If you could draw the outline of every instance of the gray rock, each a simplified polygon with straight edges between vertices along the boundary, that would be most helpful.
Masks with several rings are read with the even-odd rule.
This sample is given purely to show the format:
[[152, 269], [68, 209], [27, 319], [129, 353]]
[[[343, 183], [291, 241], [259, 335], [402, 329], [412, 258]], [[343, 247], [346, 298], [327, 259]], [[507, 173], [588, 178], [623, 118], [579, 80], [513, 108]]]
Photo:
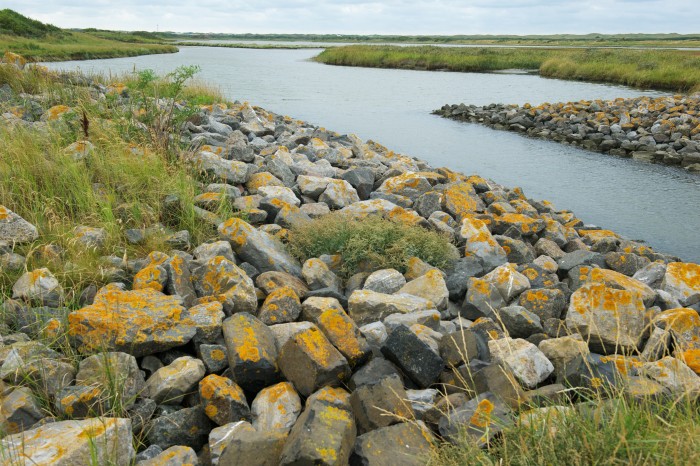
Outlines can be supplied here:
[[145, 428], [147, 442], [152, 445], [157, 445], [164, 450], [176, 445], [187, 446], [199, 451], [208, 441], [208, 435], [213, 426], [200, 405], [195, 407], [182, 409], [160, 416], [148, 422]]
[[531, 312], [525, 307], [515, 305], [500, 308], [496, 312], [499, 322], [501, 322], [508, 332], [509, 335], [514, 338], [526, 338], [534, 334], [543, 332], [542, 324], [538, 315]]
[[[401, 379], [397, 373], [382, 376], [373, 381], [365, 380], [353, 390], [350, 398], [353, 412], [357, 421], [358, 432], [361, 434], [375, 429], [388, 426], [405, 420], [414, 418], [414, 412], [411, 406], [407, 401], [407, 395]], [[355, 379], [356, 383], [359, 379], [367, 379], [366, 375]]]
[[0, 428], [6, 434], [16, 434], [29, 429], [35, 424], [47, 415], [42, 408], [34, 396], [31, 390], [25, 387], [18, 387], [2, 398], [2, 402], [0, 406]]
[[301, 399], [291, 383], [287, 382], [282, 382], [266, 388], [259, 392], [253, 401], [251, 406], [251, 410], [254, 428], [260, 432], [272, 431], [273, 430], [289, 431], [294, 425], [302, 409]]
[[12, 298], [29, 302], [29, 303], [54, 307], [60, 306], [64, 297], [64, 292], [59, 282], [47, 268], [41, 268], [26, 273], [21, 276], [13, 286], [12, 291]]
[[355, 444], [354, 454], [353, 458], [357, 458], [357, 464], [369, 466], [399, 465], [406, 466], [421, 466], [427, 463], [431, 455], [433, 443], [433, 436], [425, 426], [420, 423], [405, 422], [371, 431], [357, 437]]
[[434, 304], [423, 298], [410, 295], [390, 295], [367, 290], [357, 290], [351, 294], [349, 301], [349, 315], [360, 326], [373, 322], [381, 320], [391, 314], [398, 313], [408, 313], [418, 311], [422, 311], [434, 308]]
[[363, 289], [378, 292], [378, 293], [391, 294], [398, 292], [400, 288], [406, 284], [406, 280], [401, 273], [394, 269], [382, 269], [371, 273], [366, 279], [364, 283]]
[[112, 395], [116, 395], [120, 397], [119, 403], [123, 408], [128, 409], [134, 405], [137, 396], [141, 395], [145, 385], [145, 381], [134, 356], [119, 352], [108, 352], [95, 354], [81, 361], [76, 376], [76, 384], [78, 385], [98, 387], [101, 391], [111, 391]]
[[189, 447], [177, 445], [178, 446], [173, 446], [163, 451], [155, 457], [139, 462], [137, 466], [178, 466], [188, 464], [194, 465], [199, 463], [198, 457], [193, 449]]
[[212, 374], [199, 381], [199, 396], [205, 413], [211, 421], [220, 426], [244, 420], [249, 420], [251, 416], [250, 411], [244, 392], [238, 385], [228, 378]]
[[486, 392], [479, 395], [466, 403], [456, 410], [441, 418], [439, 422], [439, 431], [442, 436], [455, 443], [459, 440], [459, 432], [466, 428], [466, 434], [479, 446], [487, 445], [503, 428], [512, 424], [511, 409], [497, 397], [490, 392]]
[[392, 331], [382, 347], [381, 350], [385, 357], [394, 363], [420, 387], [425, 388], [436, 382], [444, 366], [444, 361], [429, 345], [424, 342], [406, 326], [401, 325]]
[[159, 369], [146, 381], [146, 395], [158, 403], [177, 404], [195, 387], [204, 376], [206, 372], [204, 365], [201, 360], [187, 356], [176, 359], [169, 365]]
[[534, 388], [540, 383], [544, 381], [554, 370], [554, 366], [538, 348], [534, 344], [522, 339], [503, 338], [502, 339], [490, 341], [488, 344], [492, 359], [494, 363], [501, 364], [509, 368], [521, 384], [530, 389]]
[[0, 241], [10, 243], [14, 243], [18, 244], [31, 242], [37, 240], [39, 235], [36, 227], [22, 218], [22, 217], [0, 204]]

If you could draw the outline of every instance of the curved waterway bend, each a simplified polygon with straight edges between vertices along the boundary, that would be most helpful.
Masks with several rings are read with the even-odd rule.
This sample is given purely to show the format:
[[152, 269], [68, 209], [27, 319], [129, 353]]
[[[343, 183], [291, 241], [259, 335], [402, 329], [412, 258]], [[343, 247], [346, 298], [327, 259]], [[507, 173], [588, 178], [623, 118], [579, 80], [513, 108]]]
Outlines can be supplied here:
[[364, 139], [373, 139], [396, 151], [423, 159], [434, 166], [445, 166], [468, 174], [476, 173], [510, 187], [521, 186], [529, 197], [550, 200], [559, 208], [572, 210], [586, 222], [612, 229], [629, 238], [643, 240], [658, 250], [700, 263], [700, 176], [689, 174], [678, 168], [655, 165], [590, 152], [552, 142], [526, 138], [515, 134], [448, 120], [429, 114], [446, 103], [486, 104], [491, 103], [534, 103], [625, 97], [641, 95], [660, 96], [660, 92], [635, 90], [626, 87], [548, 79], [533, 75], [513, 74], [459, 73], [324, 66], [309, 60], [321, 50], [271, 50], [182, 47], [179, 53], [103, 60], [49, 63], [48, 67], [116, 74], [149, 68], [163, 74], [179, 66], [196, 64], [202, 67], [201, 79], [219, 86], [228, 98], [248, 101], [272, 111], [308, 121], [342, 133], [354, 133]]

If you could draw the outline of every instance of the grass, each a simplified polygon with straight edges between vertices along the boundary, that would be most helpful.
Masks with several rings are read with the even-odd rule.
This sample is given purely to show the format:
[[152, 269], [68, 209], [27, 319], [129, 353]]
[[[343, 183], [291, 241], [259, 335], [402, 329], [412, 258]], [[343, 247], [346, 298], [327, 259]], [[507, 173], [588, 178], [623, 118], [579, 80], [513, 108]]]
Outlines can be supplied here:
[[554, 78], [612, 83], [641, 88], [651, 88], [684, 92], [700, 90], [700, 53], [693, 51], [614, 49], [489, 48], [451, 48], [426, 46], [414, 47], [354, 45], [327, 49], [314, 59], [322, 63], [334, 65], [469, 72], [490, 72], [509, 69], [519, 69], [538, 70], [541, 76]]
[[508, 464], [517, 465], [559, 464], [576, 465], [642, 465], [671, 464], [675, 465], [698, 464], [700, 460], [700, 409], [697, 404], [687, 399], [655, 401], [648, 399], [640, 401], [631, 401], [620, 396], [609, 400], [596, 399], [583, 405], [566, 404], [566, 410], [546, 417], [538, 422], [517, 422], [511, 427], [505, 428], [500, 437], [487, 448], [481, 449], [465, 434], [460, 435], [454, 444], [443, 443], [437, 448], [429, 464], [433, 466], [460, 466], [465, 464], [486, 465]]
[[[118, 79], [131, 88], [131, 105], [125, 108], [118, 106], [116, 94], [109, 94], [104, 102], [93, 99], [88, 88], [62, 84], [55, 75], [35, 69], [20, 71], [9, 65], [0, 65], [0, 86], [7, 83], [17, 92], [41, 93], [45, 95], [44, 108], [59, 104], [71, 106], [73, 114], [60, 123], [51, 124], [45, 133], [20, 126], [2, 125], [0, 133], [0, 203], [37, 226], [41, 237], [34, 243], [17, 247], [15, 251], [27, 258], [26, 270], [48, 266], [68, 292], [68, 306], [74, 305], [80, 292], [89, 284], [102, 285], [107, 279], [100, 256], [141, 257], [153, 250], [166, 250], [163, 238], [154, 238], [138, 247], [127, 242], [123, 233], [129, 228], [148, 228], [163, 222], [174, 231], [187, 229], [196, 243], [215, 237], [217, 232], [196, 217], [191, 200], [202, 191], [196, 177], [180, 159], [181, 147], [171, 144], [166, 129], [173, 129], [198, 108], [189, 106], [182, 110], [147, 105], [156, 97], [173, 97], [175, 76], [143, 80], [143, 76], [125, 76]], [[74, 228], [80, 225], [105, 228], [107, 235], [106, 245], [98, 250], [87, 249], [75, 241]], [[220, 100], [219, 92], [196, 81], [191, 88], [183, 84], [177, 92], [178, 98], [186, 97], [205, 103]], [[84, 139], [83, 114], [89, 123], [89, 140], [95, 147], [94, 154], [83, 161], [77, 161], [64, 149], [73, 142]], [[0, 275], [0, 297], [11, 297], [11, 287], [24, 271], [3, 271]], [[182, 208], [174, 218], [163, 207], [163, 199], [170, 194], [178, 195]], [[26, 104], [16, 94], [14, 101], [4, 103], [1, 112]], [[44, 253], [49, 246], [59, 246], [61, 252], [58, 256]], [[228, 214], [229, 207], [222, 205], [222, 217]]]
[[177, 43], [178, 46], [190, 46], [211, 47], [234, 48], [257, 49], [287, 49], [291, 50], [306, 49], [316, 49], [321, 48], [317, 45], [303, 45], [281, 44], [260, 44], [252, 42], [228, 43], [202, 42], [196, 42], [186, 41]]
[[31, 61], [55, 61], [81, 59], [109, 58], [161, 53], [170, 53], [177, 52], [177, 47], [168, 44], [153, 34], [141, 32], [130, 33], [110, 31], [102, 31], [93, 29], [80, 32], [66, 30], [28, 18], [9, 9], [0, 10], [0, 54], [9, 51], [23, 56]]
[[300, 261], [326, 254], [339, 254], [342, 259], [342, 271], [344, 276], [348, 277], [359, 271], [372, 271], [387, 268], [393, 268], [405, 273], [408, 259], [415, 256], [436, 267], [445, 268], [453, 261], [457, 259], [455, 250], [448, 240], [441, 235], [418, 226], [413, 226], [384, 219], [378, 216], [373, 216], [360, 220], [350, 220], [340, 213], [333, 213], [292, 228], [289, 235], [289, 249]]

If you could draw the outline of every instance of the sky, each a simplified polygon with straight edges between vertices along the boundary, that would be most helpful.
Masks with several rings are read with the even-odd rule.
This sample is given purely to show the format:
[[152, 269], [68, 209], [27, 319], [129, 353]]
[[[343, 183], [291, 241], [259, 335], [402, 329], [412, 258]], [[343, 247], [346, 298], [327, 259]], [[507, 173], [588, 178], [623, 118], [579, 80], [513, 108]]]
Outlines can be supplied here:
[[246, 33], [309, 33], [439, 35], [466, 34], [525, 34], [646, 33], [700, 33], [700, 0], [411, 0], [359, 1], [343, 0], [116, 0], [2, 0], [1, 7], [13, 9], [27, 16], [65, 28], [84, 28], [93, 27], [102, 29], [191, 32]]

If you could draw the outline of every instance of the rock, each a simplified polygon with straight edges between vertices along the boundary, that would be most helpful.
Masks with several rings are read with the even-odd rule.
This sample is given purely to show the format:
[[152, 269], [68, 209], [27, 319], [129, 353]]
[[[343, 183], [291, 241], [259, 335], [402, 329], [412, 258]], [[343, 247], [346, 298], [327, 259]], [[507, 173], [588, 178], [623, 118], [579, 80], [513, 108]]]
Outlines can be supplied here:
[[167, 273], [166, 290], [169, 295], [176, 295], [181, 297], [183, 301], [183, 305], [188, 308], [194, 306], [197, 296], [193, 284], [189, 268], [186, 261], [180, 256], [175, 256], [163, 264], [163, 267]]
[[345, 312], [342, 308], [332, 307], [325, 310], [313, 320], [326, 337], [340, 352], [346, 359], [351, 367], [361, 365], [371, 356], [372, 352], [371, 347], [354, 322]]
[[0, 241], [9, 243], [19, 244], [32, 242], [38, 239], [39, 235], [36, 227], [21, 217], [4, 206], [0, 205]]
[[553, 318], [557, 319], [561, 318], [562, 314], [566, 307], [567, 301], [563, 292], [558, 289], [552, 289], [539, 288], [528, 290], [522, 293], [519, 298], [519, 304], [533, 314], [534, 314], [542, 321]]
[[216, 424], [220, 426], [230, 423], [250, 419], [250, 411], [243, 390], [236, 384], [227, 378], [213, 374], [206, 377], [199, 382], [199, 394], [204, 411], [208, 418]]
[[357, 459], [357, 464], [369, 466], [399, 465], [406, 466], [420, 466], [426, 464], [431, 454], [433, 445], [433, 437], [429, 430], [418, 423], [401, 423], [371, 431], [357, 437], [353, 457]]
[[147, 396], [160, 404], [164, 403], [169, 404], [177, 404], [181, 402], [185, 395], [191, 391], [204, 376], [206, 372], [204, 365], [201, 360], [187, 356], [176, 359], [169, 365], [159, 369], [146, 381], [146, 390]]
[[399, 293], [412, 295], [421, 297], [432, 302], [439, 309], [446, 309], [449, 298], [449, 293], [444, 279], [442, 273], [436, 270], [431, 270], [422, 276], [410, 281], [399, 290]]
[[394, 269], [382, 269], [374, 272], [369, 275], [364, 282], [363, 289], [385, 294], [392, 294], [397, 292], [406, 284], [406, 280], [401, 273]]
[[673, 309], [662, 312], [656, 315], [653, 321], [654, 325], [662, 329], [667, 332], [672, 336], [675, 350], [680, 352], [692, 349], [700, 349], [700, 317], [695, 309], [683, 308], [678, 309]]
[[301, 313], [302, 308], [298, 297], [293, 288], [284, 286], [273, 290], [266, 298], [258, 313], [258, 318], [267, 325], [286, 323], [296, 321]]
[[[526, 338], [534, 334], [543, 332], [542, 324], [539, 316], [531, 312], [525, 307], [515, 305], [500, 308], [496, 312], [498, 319], [503, 325], [512, 338]], [[532, 291], [531, 289], [521, 295], [521, 300], [524, 295]]]
[[575, 335], [549, 339], [543, 341], [537, 346], [552, 364], [554, 368], [554, 373], [559, 384], [563, 383], [567, 375], [571, 372], [571, 368], [576, 366], [580, 360], [585, 360], [590, 353], [587, 343], [582, 339], [580, 335], [576, 334]]
[[525, 399], [527, 392], [523, 391], [520, 384], [513, 373], [507, 367], [497, 364], [493, 364], [483, 365], [483, 361], [475, 360], [469, 365], [462, 366], [458, 368], [458, 374], [456, 388], [462, 391], [473, 392], [477, 394], [490, 393], [507, 405], [512, 409], [518, 409]]
[[194, 258], [201, 263], [204, 263], [213, 258], [219, 256], [221, 256], [230, 261], [235, 263], [236, 259], [230, 243], [226, 241], [217, 241], [210, 243], [204, 243], [195, 248], [193, 252]]
[[447, 270], [446, 284], [449, 294], [449, 299], [455, 301], [463, 299], [466, 292], [469, 278], [483, 276], [484, 270], [479, 259], [474, 256], [468, 256], [458, 260], [453, 264], [452, 268]]
[[371, 169], [363, 167], [351, 169], [342, 174], [342, 178], [349, 183], [352, 187], [356, 189], [359, 199], [364, 200], [368, 200], [372, 191], [374, 183], [375, 177], [374, 173]]
[[278, 466], [284, 445], [287, 439], [287, 433], [283, 431], [272, 431], [258, 432], [254, 430], [244, 429], [237, 429], [232, 435], [219, 458], [219, 465], [224, 466], [246, 466], [250, 465], [263, 466]]
[[388, 336], [387, 330], [385, 326], [382, 322], [376, 322], [365, 325], [359, 328], [361, 332], [368, 342], [371, 345], [377, 348], [381, 347]]
[[145, 381], [134, 356], [120, 352], [108, 352], [93, 355], [81, 361], [75, 379], [77, 385], [99, 387], [101, 391], [112, 391], [111, 396], [119, 396], [119, 404], [125, 409], [130, 409], [144, 389]]
[[554, 366], [538, 348], [534, 344], [522, 339], [503, 338], [498, 340], [493, 340], [488, 343], [489, 349], [493, 362], [502, 364], [509, 368], [521, 384], [528, 388], [532, 389], [545, 380], [554, 370]]
[[61, 355], [38, 342], [30, 341], [18, 341], [0, 348], [0, 359], [2, 363], [0, 369], [0, 379], [16, 385], [21, 383], [29, 385], [45, 393], [50, 396], [54, 396], [74, 381], [76, 372], [74, 366], [66, 359], [61, 358]]
[[168, 275], [164, 267], [158, 265], [152, 264], [145, 267], [135, 274], [132, 289], [135, 290], [140, 290], [150, 288], [159, 292], [163, 291], [167, 283]]
[[490, 271], [499, 266], [507, 263], [507, 254], [493, 237], [484, 222], [475, 218], [465, 218], [462, 222], [459, 237], [465, 241], [465, 256], [478, 258], [482, 266], [484, 271]]
[[282, 382], [264, 389], [255, 397], [251, 407], [254, 428], [259, 432], [264, 432], [274, 430], [289, 431], [295, 423], [301, 412], [302, 406], [300, 398], [292, 384], [288, 382]]
[[227, 349], [225, 345], [214, 344], [216, 345], [200, 344], [198, 347], [198, 356], [203, 362], [208, 373], [220, 372], [228, 367], [228, 362]]
[[297, 261], [286, 251], [285, 247], [268, 234], [256, 229], [244, 221], [234, 217], [221, 224], [218, 229], [222, 238], [230, 242], [236, 254], [263, 272], [272, 271], [285, 272], [297, 277], [301, 277], [301, 269]]
[[672, 262], [667, 265], [666, 271], [661, 285], [661, 289], [669, 293], [680, 301], [682, 306], [692, 306], [700, 301], [700, 265], [691, 263]]
[[461, 330], [446, 335], [441, 340], [439, 344], [439, 352], [446, 365], [456, 367], [464, 363], [468, 363], [478, 355], [477, 342], [477, 337], [469, 329]]
[[646, 305], [652, 305], [656, 297], [656, 293], [648, 286], [634, 279], [628, 277], [620, 273], [610, 270], [593, 268], [588, 271], [587, 279], [583, 281], [602, 283], [609, 287], [626, 290], [631, 292], [635, 292], [640, 294], [643, 300]]
[[347, 464], [353, 449], [356, 436], [355, 422], [348, 398], [348, 393], [341, 389], [324, 388], [317, 392], [307, 401], [305, 409], [292, 429], [282, 451], [280, 465], [304, 464], [325, 465], [343, 465]]
[[238, 313], [225, 320], [223, 324], [223, 331], [228, 355], [229, 365], [235, 380], [245, 391], [256, 393], [263, 388], [270, 385], [278, 380], [279, 374], [277, 363], [278, 357], [274, 334], [262, 321], [247, 313]]
[[211, 464], [214, 466], [218, 465], [222, 453], [228, 442], [238, 434], [238, 431], [244, 430], [252, 432], [256, 432], [250, 423], [243, 421], [238, 421], [214, 428], [209, 435], [209, 440], [208, 444], [211, 458]]
[[2, 402], [0, 406], [0, 429], [5, 434], [16, 434], [28, 430], [35, 424], [42, 419], [46, 417], [46, 413], [36, 399], [30, 389], [23, 387], [17, 387], [11, 391], [8, 395], [2, 397]]
[[217, 182], [221, 181], [233, 185], [244, 184], [249, 180], [252, 173], [249, 167], [246, 163], [237, 161], [228, 161], [211, 152], [201, 151], [193, 156], [192, 161], [194, 166], [206, 179]]
[[391, 314], [398, 313], [407, 313], [426, 310], [430, 309], [434, 307], [433, 303], [423, 298], [417, 297], [410, 295], [389, 295], [367, 290], [357, 290], [350, 295], [349, 302], [349, 315], [359, 326], [369, 323], [381, 320]]
[[326, 338], [318, 328], [313, 327], [298, 333], [288, 340], [281, 349], [278, 362], [281, 369], [286, 379], [292, 382], [302, 396], [308, 396], [318, 389], [326, 385], [337, 385], [350, 376], [351, 372], [347, 361], [342, 355]]
[[393, 331], [397, 326], [403, 325], [410, 327], [416, 324], [426, 326], [434, 330], [438, 330], [440, 325], [440, 313], [436, 310], [432, 310], [412, 312], [405, 314], [391, 314], [384, 319], [384, 325], [389, 332]]
[[199, 463], [198, 457], [191, 447], [177, 445], [179, 446], [172, 446], [156, 456], [150, 459], [138, 463], [139, 466], [174, 466], [190, 464], [195, 465]]
[[697, 396], [700, 390], [700, 377], [682, 361], [669, 355], [657, 361], [644, 363], [639, 369], [639, 374], [648, 377], [662, 385], [674, 395], [687, 394]]
[[424, 342], [406, 326], [401, 325], [392, 331], [382, 347], [381, 350], [385, 357], [393, 362], [421, 388], [426, 388], [436, 382], [444, 366], [444, 362], [441, 357], [432, 350], [429, 345]]
[[222, 333], [222, 322], [225, 316], [222, 304], [217, 301], [212, 301], [190, 307], [187, 312], [189, 320], [196, 328], [196, 332], [193, 340], [196, 344], [207, 343], [213, 343], [220, 340]]
[[356, 191], [351, 184], [344, 180], [340, 180], [334, 179], [329, 182], [326, 189], [318, 198], [319, 202], [325, 203], [332, 209], [342, 209], [355, 203], [361, 201]]
[[354, 389], [351, 395], [352, 410], [357, 420], [359, 434], [414, 418], [414, 412], [411, 406], [407, 401], [407, 395], [401, 379], [397, 374], [393, 373], [379, 378], [371, 382], [363, 382]]
[[197, 331], [194, 323], [189, 320], [180, 298], [163, 294], [152, 289], [133, 291], [122, 291], [116, 287], [108, 286], [101, 289], [95, 297], [94, 303], [68, 315], [69, 334], [78, 350], [86, 352], [100, 350], [125, 352], [137, 357], [167, 350], [185, 344], [190, 341]]
[[0, 449], [5, 452], [13, 452], [13, 459], [23, 464], [69, 466], [94, 462], [100, 464], [131, 465], [136, 453], [132, 444], [131, 420], [127, 419], [113, 418], [92, 418], [80, 421], [69, 420], [49, 423], [36, 428], [6, 437], [0, 443]]
[[284, 272], [270, 271], [259, 274], [255, 281], [256, 286], [261, 289], [268, 295], [272, 293], [275, 289], [283, 287], [288, 287], [292, 288], [299, 299], [303, 299], [309, 291], [309, 289], [305, 282], [299, 278]]
[[339, 277], [336, 276], [322, 260], [315, 258], [307, 260], [303, 265], [302, 274], [310, 289], [315, 290], [329, 288], [338, 292], [342, 292], [342, 282]]
[[444, 210], [460, 222], [465, 218], [478, 211], [484, 211], [484, 206], [481, 200], [478, 196], [472, 184], [465, 182], [457, 182], [447, 186], [443, 193], [445, 206]]
[[107, 233], [105, 229], [85, 226], [79, 226], [74, 229], [75, 241], [82, 246], [88, 248], [99, 249], [103, 247], [107, 239]]
[[565, 321], [568, 328], [579, 332], [588, 343], [591, 350], [602, 353], [634, 350], [640, 347], [644, 330], [646, 326], [645, 309], [641, 294], [633, 291], [620, 290], [611, 288], [599, 283], [591, 283], [581, 287], [572, 295]]
[[224, 307], [224, 311], [229, 314], [236, 312], [255, 312], [257, 308], [257, 299], [253, 282], [243, 270], [222, 256], [217, 256], [196, 267], [193, 271], [195, 289], [200, 297], [209, 296], [221, 297]]
[[201, 406], [196, 407], [180, 409], [168, 414], [165, 414], [149, 421], [145, 427], [146, 439], [151, 445], [156, 444], [164, 450], [175, 445], [182, 445], [190, 447], [196, 450], [200, 449], [208, 442], [208, 435], [212, 428], [212, 424]]
[[64, 297], [64, 293], [62, 288], [58, 281], [50, 271], [46, 268], [40, 268], [23, 274], [12, 287], [12, 298], [29, 302], [29, 303], [53, 307], [59, 307], [62, 303]]
[[657, 284], [660, 284], [666, 273], [666, 264], [656, 262], [652, 262], [635, 273], [632, 278], [651, 287]]
[[605, 267], [605, 260], [603, 255], [585, 250], [579, 250], [568, 253], [561, 258], [557, 262], [559, 269], [566, 272], [578, 266], [586, 266], [597, 265], [601, 267]]
[[510, 417], [511, 409], [491, 393], [487, 392], [479, 395], [466, 403], [456, 410], [441, 418], [439, 422], [439, 430], [441, 435], [454, 443], [459, 441], [459, 434], [462, 429], [466, 429], [467, 436], [475, 442], [477, 446], [485, 446], [505, 427], [513, 423]]
[[62, 416], [78, 419], [92, 417], [99, 414], [103, 414], [110, 410], [110, 406], [111, 400], [108, 399], [107, 393], [103, 393], [100, 387], [75, 385], [63, 388], [55, 397], [55, 407], [57, 412]]

